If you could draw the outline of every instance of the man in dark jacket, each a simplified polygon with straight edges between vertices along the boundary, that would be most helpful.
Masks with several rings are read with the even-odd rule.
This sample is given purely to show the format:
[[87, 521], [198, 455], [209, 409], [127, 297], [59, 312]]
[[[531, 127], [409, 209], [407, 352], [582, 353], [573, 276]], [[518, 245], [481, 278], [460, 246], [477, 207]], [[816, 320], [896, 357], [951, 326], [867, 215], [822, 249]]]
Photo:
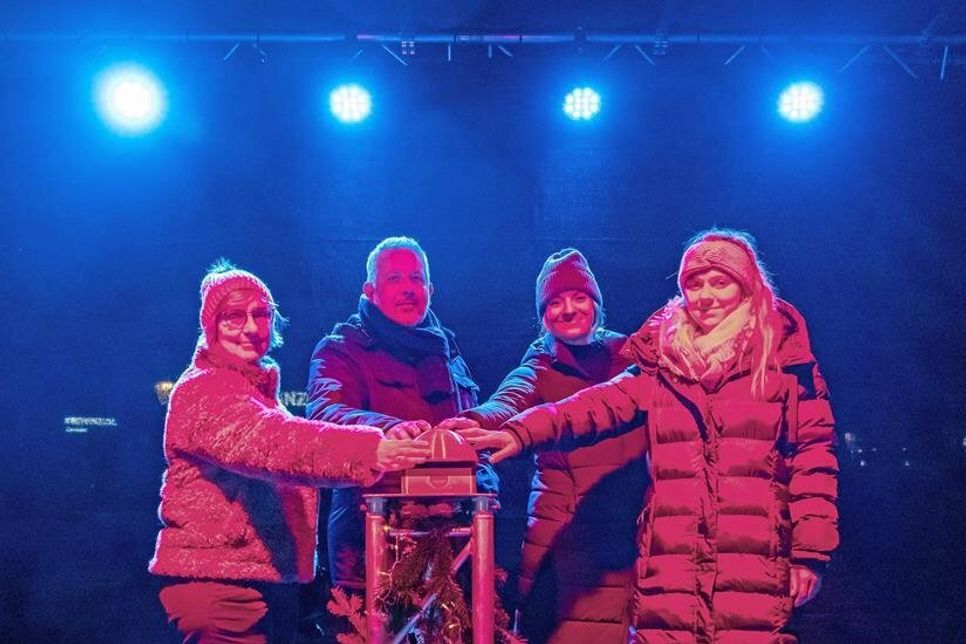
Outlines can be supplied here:
[[[342, 424], [362, 424], [383, 429], [389, 437], [415, 436], [477, 404], [478, 388], [458, 350], [453, 333], [441, 326], [430, 306], [433, 291], [426, 254], [416, 241], [409, 237], [390, 237], [378, 243], [367, 259], [367, 275], [357, 313], [333, 329], [315, 348], [309, 369], [307, 417]], [[363, 514], [360, 508], [362, 491], [356, 488], [334, 491], [328, 523], [328, 551], [332, 581], [338, 587], [364, 589]], [[477, 473], [478, 487], [484, 492], [497, 492], [497, 476], [489, 465], [481, 465]]]

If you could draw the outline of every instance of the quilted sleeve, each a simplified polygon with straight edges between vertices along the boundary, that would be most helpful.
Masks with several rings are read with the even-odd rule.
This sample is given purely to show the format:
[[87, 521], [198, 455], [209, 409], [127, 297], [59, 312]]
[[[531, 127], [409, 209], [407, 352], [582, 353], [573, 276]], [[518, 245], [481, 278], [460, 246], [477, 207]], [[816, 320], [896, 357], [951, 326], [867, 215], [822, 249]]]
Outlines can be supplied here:
[[243, 375], [224, 371], [216, 376], [202, 376], [174, 390], [169, 406], [168, 425], [180, 433], [175, 450], [210, 462], [243, 476], [292, 484], [320, 487], [324, 486], [371, 485], [380, 477], [373, 469], [376, 463], [376, 452], [383, 433], [379, 429], [363, 426], [342, 426], [295, 417], [282, 407], [269, 407], [254, 396], [254, 388]]
[[579, 447], [593, 444], [602, 439], [621, 434], [645, 423], [647, 402], [652, 380], [649, 375], [624, 372], [611, 380], [585, 389], [558, 402], [541, 405], [524, 412], [504, 424], [502, 428], [514, 435], [524, 450], [552, 449], [566, 451]]
[[839, 468], [834, 449], [835, 443], [834, 421], [826, 386], [817, 366], [813, 362], [809, 369], [800, 371], [798, 375], [799, 385], [798, 433], [795, 448], [791, 457], [791, 476], [789, 486], [792, 527], [792, 559], [794, 563], [805, 564], [820, 570], [829, 560], [832, 552], [839, 544], [837, 500], [837, 479]]
[[519, 366], [509, 373], [488, 401], [463, 413], [463, 415], [475, 420], [485, 429], [495, 429], [514, 416], [543, 402], [536, 387], [540, 373], [549, 366], [549, 358], [544, 354], [535, 354], [529, 351]]

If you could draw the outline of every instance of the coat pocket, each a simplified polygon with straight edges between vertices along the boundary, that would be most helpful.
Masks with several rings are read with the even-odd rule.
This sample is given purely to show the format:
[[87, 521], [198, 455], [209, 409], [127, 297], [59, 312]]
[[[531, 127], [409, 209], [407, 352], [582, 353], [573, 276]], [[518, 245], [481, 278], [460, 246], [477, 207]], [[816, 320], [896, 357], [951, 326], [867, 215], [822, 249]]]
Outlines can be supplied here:
[[783, 420], [783, 405], [781, 401], [776, 402], [738, 399], [718, 399], [711, 403], [711, 415], [715, 420], [722, 437], [727, 438], [752, 439], [766, 441], [773, 443], [780, 437]]
[[392, 389], [411, 390], [416, 388], [417, 384], [417, 377], [415, 369], [409, 366], [390, 360], [384, 360], [379, 363], [376, 369], [374, 369], [372, 377], [380, 386]]

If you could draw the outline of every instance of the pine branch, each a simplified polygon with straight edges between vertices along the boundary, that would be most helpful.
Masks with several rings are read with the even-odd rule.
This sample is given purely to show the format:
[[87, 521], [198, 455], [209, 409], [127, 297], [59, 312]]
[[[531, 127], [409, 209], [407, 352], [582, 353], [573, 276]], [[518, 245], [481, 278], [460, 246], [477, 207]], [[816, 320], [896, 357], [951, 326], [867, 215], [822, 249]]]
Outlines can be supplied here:
[[336, 637], [340, 644], [365, 644], [366, 621], [362, 606], [362, 600], [356, 595], [345, 591], [337, 585], [331, 589], [333, 598], [327, 603], [327, 608], [333, 615], [343, 617], [347, 619], [355, 632], [351, 634], [341, 634]]

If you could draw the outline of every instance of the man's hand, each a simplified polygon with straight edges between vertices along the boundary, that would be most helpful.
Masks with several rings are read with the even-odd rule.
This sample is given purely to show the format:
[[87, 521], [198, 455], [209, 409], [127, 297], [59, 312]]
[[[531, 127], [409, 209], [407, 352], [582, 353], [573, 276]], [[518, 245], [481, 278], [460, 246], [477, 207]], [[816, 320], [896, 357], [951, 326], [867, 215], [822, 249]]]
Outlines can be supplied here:
[[478, 451], [485, 449], [497, 449], [489, 458], [491, 464], [496, 464], [503, 460], [515, 456], [521, 452], [521, 447], [512, 434], [504, 431], [491, 431], [477, 427], [458, 430], [459, 434], [472, 446]]
[[385, 436], [390, 439], [398, 440], [410, 438], [415, 438], [432, 428], [431, 424], [424, 420], [410, 420], [401, 422], [391, 427], [385, 432]]
[[375, 469], [379, 471], [390, 471], [407, 469], [426, 461], [430, 455], [430, 444], [426, 441], [408, 439], [402, 440], [396, 440], [388, 438], [382, 438], [377, 448]]
[[799, 607], [814, 598], [821, 588], [821, 577], [807, 567], [793, 564], [790, 568], [790, 595], [794, 602], [794, 607]]

